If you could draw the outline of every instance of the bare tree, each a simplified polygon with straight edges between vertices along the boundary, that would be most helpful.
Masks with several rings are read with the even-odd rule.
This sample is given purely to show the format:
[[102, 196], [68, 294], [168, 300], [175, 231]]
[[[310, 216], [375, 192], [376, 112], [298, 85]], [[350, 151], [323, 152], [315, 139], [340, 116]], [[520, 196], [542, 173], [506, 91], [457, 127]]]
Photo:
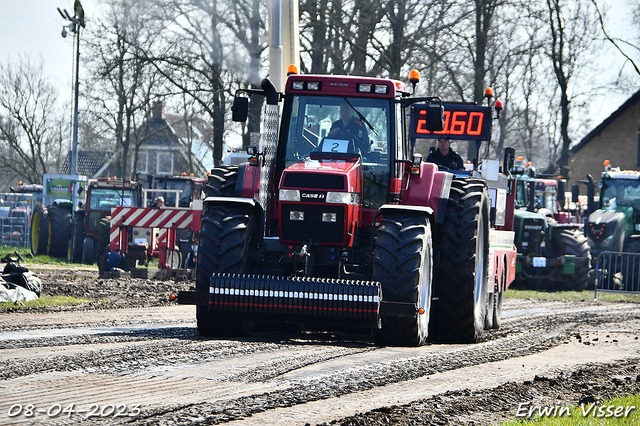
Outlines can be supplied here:
[[[145, 119], [151, 101], [150, 94], [155, 86], [160, 84], [152, 68], [138, 54], [139, 50], [148, 46], [156, 40], [159, 30], [148, 16], [149, 3], [144, 1], [120, 0], [110, 0], [105, 4], [106, 12], [101, 19], [88, 25], [87, 50], [90, 54], [86, 65], [89, 71], [88, 86], [92, 89], [85, 93], [96, 122], [111, 135], [119, 155], [117, 163], [120, 176], [134, 175], [137, 158], [137, 150], [141, 142], [137, 136], [138, 125]], [[134, 162], [129, 161], [133, 153]]]
[[560, 152], [560, 173], [568, 179], [569, 175], [568, 163], [571, 140], [569, 129], [571, 103], [580, 93], [571, 87], [572, 80], [578, 80], [580, 71], [586, 66], [594, 51], [594, 46], [598, 33], [597, 20], [591, 3], [585, 0], [575, 0], [571, 3], [561, 0], [546, 0], [549, 33], [550, 37], [547, 54], [551, 60], [559, 91], [560, 100], [559, 104], [561, 113], [560, 128], [561, 147]]
[[47, 79], [44, 72], [44, 61], [32, 62], [28, 57], [19, 59], [18, 63], [0, 62], [0, 148], [0, 165], [5, 176], [11, 175], [28, 182], [41, 182], [43, 174], [51, 171], [65, 152], [64, 148], [62, 127], [63, 117], [57, 105], [57, 91]]

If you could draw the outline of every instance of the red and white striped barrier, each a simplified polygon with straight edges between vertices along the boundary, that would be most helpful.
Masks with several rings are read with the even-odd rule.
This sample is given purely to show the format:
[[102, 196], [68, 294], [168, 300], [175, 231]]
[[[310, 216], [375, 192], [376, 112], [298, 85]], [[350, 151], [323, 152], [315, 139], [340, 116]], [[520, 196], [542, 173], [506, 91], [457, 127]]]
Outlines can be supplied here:
[[201, 210], [179, 209], [180, 208], [170, 209], [145, 208], [135, 207], [113, 207], [111, 212], [110, 243], [110, 250], [114, 251], [119, 249], [124, 250], [128, 241], [127, 236], [127, 227], [158, 228], [159, 234], [158, 245], [166, 247], [169, 240], [175, 240], [175, 230], [182, 229], [189, 229], [195, 232], [199, 232], [200, 226]]

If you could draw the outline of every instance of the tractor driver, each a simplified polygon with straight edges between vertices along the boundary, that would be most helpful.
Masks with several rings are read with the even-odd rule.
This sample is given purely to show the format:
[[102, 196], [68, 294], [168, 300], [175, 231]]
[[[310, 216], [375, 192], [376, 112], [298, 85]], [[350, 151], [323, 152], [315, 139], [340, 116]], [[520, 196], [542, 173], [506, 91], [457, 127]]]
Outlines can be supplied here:
[[451, 149], [449, 139], [445, 137], [441, 137], [438, 141], [438, 148], [427, 156], [426, 161], [437, 164], [437, 165], [446, 167], [450, 170], [461, 170], [464, 166], [462, 158], [456, 152]]
[[371, 145], [365, 125], [358, 119], [353, 117], [354, 110], [348, 103], [344, 102], [340, 104], [340, 119], [333, 122], [328, 137], [332, 138], [339, 137], [344, 137], [353, 138], [355, 145], [355, 147], [359, 149], [363, 155], [370, 152]]

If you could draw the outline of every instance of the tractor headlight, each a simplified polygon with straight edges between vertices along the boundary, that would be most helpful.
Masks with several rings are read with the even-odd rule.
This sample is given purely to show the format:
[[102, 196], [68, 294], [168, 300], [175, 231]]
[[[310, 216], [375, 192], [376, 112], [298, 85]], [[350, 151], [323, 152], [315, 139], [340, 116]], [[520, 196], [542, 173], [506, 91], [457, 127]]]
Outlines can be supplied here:
[[290, 214], [289, 219], [293, 221], [304, 221], [304, 212], [302, 211], [290, 211]]
[[333, 223], [337, 222], [337, 214], [335, 213], [323, 213], [322, 216], [322, 222], [333, 222]]
[[294, 201], [299, 202], [301, 198], [300, 197], [300, 191], [298, 190], [279, 189], [279, 200], [282, 201]]
[[341, 204], [350, 204], [354, 205], [360, 203], [360, 196], [358, 193], [338, 192], [327, 192], [326, 199], [326, 203]]

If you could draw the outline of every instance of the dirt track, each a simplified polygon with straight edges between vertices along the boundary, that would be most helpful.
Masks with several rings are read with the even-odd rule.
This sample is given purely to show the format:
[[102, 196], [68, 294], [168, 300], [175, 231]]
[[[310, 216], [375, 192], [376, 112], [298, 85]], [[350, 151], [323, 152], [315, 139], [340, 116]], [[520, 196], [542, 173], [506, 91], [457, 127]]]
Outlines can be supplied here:
[[[32, 268], [44, 281], [44, 293], [83, 296], [100, 301], [76, 308], [0, 314], [0, 424], [134, 424], [165, 425], [188, 424], [361, 424], [493, 424], [502, 419], [514, 419], [519, 407], [585, 402], [615, 394], [640, 391], [640, 305], [544, 302], [506, 299], [503, 329], [487, 333], [485, 342], [473, 345], [430, 345], [419, 348], [377, 348], [367, 335], [309, 332], [302, 334], [263, 332], [246, 339], [220, 340], [200, 338], [195, 329], [194, 307], [170, 305], [166, 298], [171, 291], [189, 288], [193, 283], [183, 280], [163, 282], [137, 279], [96, 280], [97, 271], [48, 271]], [[73, 404], [74, 414], [68, 412], [52, 415]], [[27, 404], [33, 404], [33, 416], [27, 416]]]

